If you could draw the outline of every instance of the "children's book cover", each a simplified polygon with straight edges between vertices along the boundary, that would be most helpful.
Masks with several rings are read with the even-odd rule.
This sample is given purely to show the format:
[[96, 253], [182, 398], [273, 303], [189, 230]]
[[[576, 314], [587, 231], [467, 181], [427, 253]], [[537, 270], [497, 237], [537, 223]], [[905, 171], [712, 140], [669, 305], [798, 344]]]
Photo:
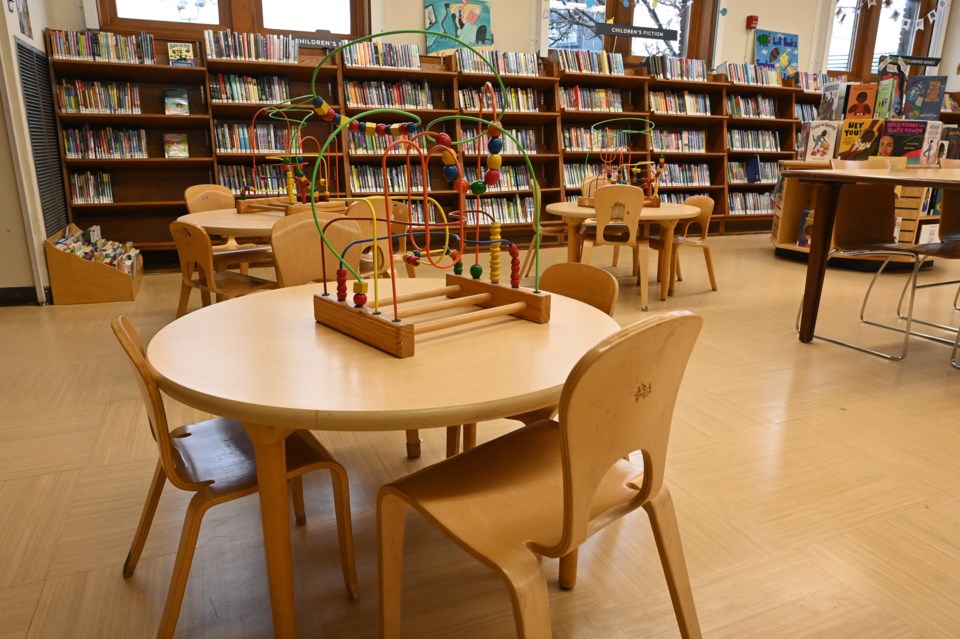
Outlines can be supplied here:
[[846, 113], [847, 99], [849, 88], [853, 83], [847, 82], [842, 82], [840, 85], [837, 98], [834, 104], [834, 110], [833, 114], [829, 119], [840, 121], [847, 119]]
[[847, 120], [843, 121], [839, 137], [837, 157], [843, 160], [865, 160], [872, 155], [878, 155], [883, 120], [861, 120]]
[[820, 106], [818, 116], [819, 120], [830, 120], [835, 119], [834, 114], [836, 110], [836, 105], [840, 99], [840, 93], [843, 83], [837, 82], [831, 82], [824, 85], [822, 93]]
[[943, 130], [943, 123], [939, 121], [928, 121], [922, 145], [922, 149], [919, 161], [920, 165], [934, 165], [938, 163], [940, 142]]
[[163, 133], [164, 157], [169, 158], [185, 158], [189, 157], [189, 151], [187, 134], [183, 133]]
[[875, 117], [879, 119], [885, 119], [891, 117], [892, 113], [892, 103], [896, 80], [892, 78], [880, 81], [877, 85], [877, 92], [874, 111]]
[[170, 65], [175, 66], [194, 66], [194, 53], [192, 43], [186, 43], [170, 42], [167, 44], [168, 52], [168, 57]]
[[926, 133], [927, 122], [920, 120], [885, 120], [877, 155], [883, 156], [906, 157], [909, 164], [919, 164], [923, 149], [923, 144]]
[[164, 90], [164, 113], [168, 115], [189, 115], [189, 101], [187, 89], [183, 88], [171, 88]]
[[811, 122], [808, 141], [802, 159], [806, 161], [824, 161], [828, 162], [835, 156], [838, 134], [840, 127], [840, 122], [826, 120], [819, 120]]
[[902, 112], [903, 98], [906, 84], [908, 65], [903, 59], [897, 56], [880, 56], [878, 66], [878, 82], [888, 79], [894, 79], [893, 89], [890, 102], [890, 116], [900, 116]]
[[812, 122], [802, 122], [797, 144], [797, 158], [803, 160], [805, 157], [810, 138], [810, 134]]
[[950, 126], [945, 126], [941, 137], [946, 146], [944, 157], [948, 159], [960, 159], [960, 128], [955, 124]]
[[934, 120], [939, 119], [944, 98], [947, 76], [911, 76], [908, 80], [903, 109], [903, 117], [907, 119]]
[[773, 65], [780, 73], [783, 79], [787, 79], [792, 75], [797, 73], [798, 67], [798, 47], [799, 35], [758, 29], [755, 32], [755, 56], [757, 64]]
[[814, 215], [814, 209], [810, 208], [806, 208], [801, 212], [797, 240], [797, 246], [804, 247], [809, 246], [812, 234]]
[[844, 119], [872, 119], [874, 117], [874, 110], [878, 88], [876, 83], [854, 83], [847, 86], [847, 96], [844, 115]]

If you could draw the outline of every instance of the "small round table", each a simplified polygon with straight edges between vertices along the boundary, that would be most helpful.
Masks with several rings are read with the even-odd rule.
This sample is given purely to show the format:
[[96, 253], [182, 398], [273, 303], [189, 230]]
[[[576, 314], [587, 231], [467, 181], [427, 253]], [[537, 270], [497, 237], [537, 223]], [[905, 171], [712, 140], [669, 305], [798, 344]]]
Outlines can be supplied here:
[[202, 227], [210, 234], [226, 236], [231, 238], [260, 237], [269, 237], [275, 224], [284, 217], [283, 211], [239, 214], [236, 209], [219, 209], [188, 214], [179, 217], [178, 221], [190, 223]]
[[[674, 228], [680, 220], [696, 217], [701, 212], [697, 207], [681, 204], [662, 203], [660, 207], [644, 207], [641, 214], [641, 222], [657, 222], [661, 229], [661, 237], [664, 247], [659, 256], [659, 271], [661, 275], [661, 283], [660, 300], [667, 300], [669, 281], [668, 277], [673, 241]], [[546, 205], [546, 212], [563, 218], [567, 226], [568, 252], [567, 261], [576, 262], [580, 260], [580, 244], [573, 239], [581, 223], [585, 220], [596, 216], [594, 208], [580, 206], [575, 202], [560, 202]]]

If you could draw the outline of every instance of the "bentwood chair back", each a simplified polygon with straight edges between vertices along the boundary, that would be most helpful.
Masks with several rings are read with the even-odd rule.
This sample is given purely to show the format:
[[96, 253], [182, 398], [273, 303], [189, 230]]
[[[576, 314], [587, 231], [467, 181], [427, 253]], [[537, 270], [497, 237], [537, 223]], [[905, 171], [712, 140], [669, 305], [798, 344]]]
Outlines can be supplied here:
[[[697, 248], [703, 251], [708, 278], [713, 291], [718, 290], [709, 245], [707, 241], [710, 223], [715, 205], [714, 199], [706, 196], [692, 196], [685, 199], [684, 204], [698, 208], [700, 213], [695, 217], [682, 221], [679, 231], [673, 237], [669, 278], [668, 294], [672, 295], [674, 291], [675, 281], [682, 281], [679, 260], [680, 248]], [[658, 238], [652, 238], [649, 242], [650, 247], [660, 251], [664, 248], [663, 242]], [[691, 229], [696, 224], [699, 234], [692, 234]], [[664, 275], [658, 271], [658, 279]]]
[[331, 281], [335, 280], [341, 256], [349, 266], [358, 271], [360, 264], [360, 246], [348, 247], [362, 238], [358, 222], [340, 216], [317, 212], [317, 219], [330, 245], [323, 243], [312, 212], [308, 211], [283, 218], [274, 226], [271, 238], [279, 287], [293, 286], [312, 282]]
[[228, 209], [235, 208], [235, 197], [229, 188], [218, 184], [199, 184], [187, 188], [184, 193], [188, 213], [195, 213], [213, 210]]
[[[161, 638], [172, 638], [176, 626], [203, 517], [212, 506], [255, 493], [258, 488], [252, 442], [239, 422], [221, 417], [169, 430], [156, 374], [146, 358], [142, 342], [129, 320], [121, 316], [110, 324], [135, 371], [135, 377], [147, 410], [148, 422], [159, 452], [159, 458], [136, 532], [123, 568], [123, 578], [132, 578], [144, 546], [166, 481], [179, 489], [195, 493], [187, 508], [166, 601], [157, 636]], [[287, 476], [291, 487], [297, 525], [303, 525], [306, 521], [302, 480], [302, 474], [317, 469], [329, 470], [331, 474], [343, 575], [348, 594], [355, 599], [358, 593], [351, 526], [347, 472], [309, 432], [297, 431], [286, 439]]]
[[255, 277], [230, 271], [218, 271], [215, 266], [213, 248], [209, 236], [202, 227], [185, 222], [175, 221], [170, 224], [170, 231], [177, 249], [181, 270], [181, 293], [176, 318], [185, 314], [192, 289], [200, 289], [203, 306], [208, 306], [211, 302], [211, 294], [216, 295], [216, 301], [228, 299], [256, 291], [275, 287], [277, 283]]
[[589, 264], [594, 246], [611, 245], [615, 247], [627, 246], [633, 248], [633, 271], [637, 276], [641, 294], [641, 308], [646, 311], [648, 304], [648, 244], [646, 240], [640, 240], [638, 234], [645, 196], [641, 188], [628, 185], [608, 185], [597, 189], [593, 196], [593, 202], [596, 215], [596, 224], [584, 225], [581, 230], [584, 243], [580, 261]]
[[619, 286], [617, 280], [611, 273], [593, 265], [573, 262], [562, 262], [553, 265], [544, 270], [541, 276], [540, 285], [542, 290], [572, 298], [590, 305], [612, 316], [618, 300]]
[[[685, 369], [703, 320], [682, 311], [650, 317], [611, 336], [584, 355], [568, 377], [561, 396], [559, 422], [544, 420], [507, 434], [381, 488], [378, 501], [381, 637], [391, 639], [399, 636], [401, 614], [404, 523], [407, 507], [413, 507], [442, 532], [499, 575], [508, 587], [518, 638], [543, 638], [552, 636], [547, 586], [540, 564], [540, 557], [560, 558], [560, 587], [570, 588], [575, 585], [578, 546], [612, 522], [642, 506], [648, 513], [682, 637], [701, 636], [671, 497], [664, 483], [666, 454], [673, 411]], [[641, 450], [643, 463], [633, 463], [623, 457]]]
[[[391, 269], [391, 263], [404, 263], [408, 277], [415, 277], [415, 268], [404, 261], [410, 213], [406, 204], [395, 202], [382, 196], [374, 196], [355, 200], [347, 207], [346, 215], [357, 219], [363, 238], [372, 239], [374, 234], [374, 224], [371, 217], [377, 217], [376, 234], [380, 239], [376, 241], [376, 269], [379, 275], [387, 275]], [[366, 272], [372, 272], [374, 268], [374, 252], [371, 244], [363, 250], [360, 268]], [[389, 229], [385, 225], [387, 206], [390, 207], [392, 224]]]

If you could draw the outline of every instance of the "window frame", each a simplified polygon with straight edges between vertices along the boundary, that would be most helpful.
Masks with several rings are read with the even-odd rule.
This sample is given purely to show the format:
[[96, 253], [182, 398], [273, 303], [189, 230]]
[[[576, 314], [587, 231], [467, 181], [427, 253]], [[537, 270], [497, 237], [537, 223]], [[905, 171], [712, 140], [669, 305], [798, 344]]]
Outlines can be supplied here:
[[[716, 32], [715, 27], [716, 19], [719, 8], [719, 0], [696, 0], [691, 6], [686, 58], [691, 59], [701, 59], [711, 63], [711, 53]], [[607, 7], [607, 18], [613, 18], [615, 23], [628, 24], [633, 24], [635, 5], [625, 6], [618, 0], [613, 0]], [[604, 50], [623, 54], [626, 59], [638, 59], [642, 56], [633, 56], [631, 50], [631, 40], [626, 38], [616, 38], [609, 36], [604, 37]]]
[[[204, 30], [211, 29], [231, 29], [239, 33], [254, 32], [273, 34], [288, 34], [308, 36], [318, 36], [317, 32], [267, 29], [263, 27], [262, 2], [267, 0], [218, 0], [221, 22], [217, 24], [199, 24], [123, 18], [117, 17], [116, 0], [96, 0], [101, 30], [124, 33], [146, 31], [161, 39], [191, 38], [200, 39]], [[369, 0], [348, 0], [351, 4], [351, 34], [320, 34], [321, 37], [350, 40], [370, 34], [370, 13]]]

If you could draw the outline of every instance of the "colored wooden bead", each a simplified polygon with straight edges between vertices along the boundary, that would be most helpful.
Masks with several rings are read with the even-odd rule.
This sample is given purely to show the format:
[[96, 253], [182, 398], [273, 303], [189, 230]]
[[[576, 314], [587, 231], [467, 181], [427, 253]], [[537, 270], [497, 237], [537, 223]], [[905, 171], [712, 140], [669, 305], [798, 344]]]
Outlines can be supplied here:
[[486, 159], [486, 165], [488, 169], [493, 170], [499, 170], [502, 165], [502, 157], [497, 154], [490, 154]]
[[412, 122], [407, 122], [409, 123], [406, 123], [407, 132], [409, 135], [413, 135], [417, 133], [418, 128], [416, 123]]
[[482, 275], [483, 271], [483, 267], [479, 264], [473, 264], [470, 268], [470, 274], [473, 279], [479, 279]]
[[360, 293], [354, 295], [353, 300], [356, 308], [360, 308], [364, 307], [367, 301], [367, 295]]
[[375, 131], [377, 135], [382, 136], [387, 135], [387, 125], [383, 123], [379, 123], [375, 125]]
[[345, 301], [347, 297], [347, 287], [346, 283], [347, 271], [343, 267], [336, 270], [337, 288], [337, 297], [338, 301]]
[[454, 273], [457, 275], [462, 275], [463, 271], [463, 265], [462, 261], [459, 261], [455, 263], [454, 268]]
[[377, 131], [377, 123], [367, 122], [364, 125], [364, 133], [369, 136], [376, 135]]
[[470, 191], [475, 195], [481, 195], [485, 193], [487, 189], [487, 187], [483, 180], [475, 180], [470, 185]]
[[331, 123], [335, 126], [339, 126], [341, 122], [343, 116], [339, 113], [335, 113]]
[[494, 137], [489, 140], [487, 145], [489, 153], [494, 154], [498, 154], [502, 152], [503, 146], [503, 142], [501, 138]]
[[465, 194], [470, 190], [471, 186], [469, 182], [462, 178], [460, 178], [455, 181], [453, 186], [456, 191], [460, 193]]
[[448, 150], [444, 150], [442, 153], [442, 160], [443, 164], [448, 166], [456, 164], [456, 158], [452, 151]]
[[328, 122], [333, 120], [333, 119], [336, 114], [333, 110], [329, 110], [325, 113], [321, 115], [323, 120]]
[[390, 125], [389, 129], [389, 133], [393, 136], [399, 136], [402, 131], [402, 124], [398, 123]]
[[499, 127], [499, 122], [489, 124], [488, 129], [488, 135], [492, 138], [499, 138], [501, 135], [501, 130]]
[[519, 248], [514, 244], [510, 244], [508, 248], [508, 252], [511, 257], [515, 258], [519, 256]]
[[452, 261], [457, 262], [460, 258], [460, 252], [454, 249], [450, 249], [449, 252], [449, 257], [450, 255]]
[[348, 128], [348, 130], [354, 132], [359, 131], [361, 123], [359, 120], [353, 120], [349, 123]]
[[446, 133], [439, 133], [434, 139], [435, 144], [446, 147], [450, 147], [452, 143], [451, 137]]
[[495, 170], [487, 170], [484, 175], [484, 181], [487, 185], [491, 186], [495, 185], [499, 181], [500, 175], [499, 171]]
[[448, 165], [443, 167], [443, 174], [445, 179], [453, 183], [459, 176], [459, 168], [455, 165]]

